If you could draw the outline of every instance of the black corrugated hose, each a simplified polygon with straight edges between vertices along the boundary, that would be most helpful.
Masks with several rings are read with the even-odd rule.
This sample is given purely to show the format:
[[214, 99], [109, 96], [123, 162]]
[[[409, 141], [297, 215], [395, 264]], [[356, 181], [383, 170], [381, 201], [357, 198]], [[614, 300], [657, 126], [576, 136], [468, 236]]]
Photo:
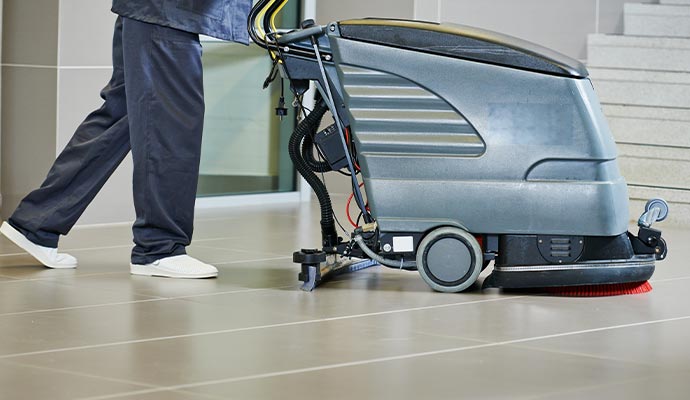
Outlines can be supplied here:
[[327, 189], [324, 184], [312, 170], [302, 155], [301, 148], [304, 138], [317, 129], [324, 114], [328, 109], [324, 101], [320, 100], [316, 105], [313, 111], [297, 126], [290, 139], [288, 148], [290, 157], [300, 175], [304, 178], [314, 191], [319, 201], [321, 210], [321, 225], [323, 244], [324, 248], [335, 247], [338, 243], [338, 237], [333, 216], [333, 212], [331, 200]]
[[314, 152], [315, 148], [314, 143], [314, 137], [317, 132], [322, 120], [323, 116], [329, 108], [324, 104], [323, 100], [319, 100], [317, 103], [315, 108], [310, 115], [314, 115], [314, 123], [310, 125], [307, 133], [304, 137], [301, 150], [302, 157], [311, 170], [316, 173], [323, 173], [332, 171], [330, 164], [326, 161], [317, 161], [314, 157]]

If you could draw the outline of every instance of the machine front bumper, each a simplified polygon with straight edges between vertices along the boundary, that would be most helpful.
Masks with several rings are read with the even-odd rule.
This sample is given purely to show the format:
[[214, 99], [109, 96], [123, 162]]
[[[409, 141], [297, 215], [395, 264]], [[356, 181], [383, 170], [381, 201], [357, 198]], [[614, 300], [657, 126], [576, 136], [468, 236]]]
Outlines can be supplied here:
[[524, 266], [496, 266], [490, 275], [484, 280], [483, 288], [509, 288], [513, 289], [532, 288], [578, 286], [627, 283], [636, 282], [644, 282], [652, 276], [655, 270], [655, 255], [637, 255], [629, 260], [616, 260], [589, 262], [564, 265]]

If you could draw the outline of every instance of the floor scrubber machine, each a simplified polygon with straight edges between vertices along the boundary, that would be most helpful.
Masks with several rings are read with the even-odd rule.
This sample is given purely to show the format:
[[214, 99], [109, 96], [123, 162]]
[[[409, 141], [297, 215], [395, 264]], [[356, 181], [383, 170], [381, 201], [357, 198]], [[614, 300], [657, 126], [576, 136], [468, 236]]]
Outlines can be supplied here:
[[[302, 269], [299, 277], [308, 291], [329, 277], [377, 265], [417, 271], [430, 287], [441, 292], [460, 292], [472, 286], [492, 259], [495, 265], [482, 286], [502, 288], [531, 288], [621, 284], [647, 281], [653, 274], [656, 260], [663, 260], [667, 252], [665, 240], [652, 224], [667, 218], [668, 206], [662, 199], [651, 199], [639, 221], [638, 235], [628, 232], [628, 191], [617, 164], [615, 144], [585, 66], [567, 56], [516, 38], [466, 26], [391, 19], [357, 19], [318, 25], [308, 19], [297, 30], [280, 31], [275, 28], [275, 16], [288, 0], [259, 0], [248, 19], [251, 38], [269, 52], [275, 66], [265, 85], [278, 77], [288, 80], [299, 104], [313, 82], [318, 91], [316, 105], [306, 113], [292, 136], [289, 151], [296, 168], [316, 193], [321, 207], [322, 242], [318, 249], [303, 249], [292, 256]], [[346, 241], [338, 235], [330, 197], [320, 176], [329, 170], [349, 175], [359, 217]], [[324, 115], [330, 111], [334, 123], [321, 130]], [[282, 116], [286, 111], [283, 99], [276, 112]]]

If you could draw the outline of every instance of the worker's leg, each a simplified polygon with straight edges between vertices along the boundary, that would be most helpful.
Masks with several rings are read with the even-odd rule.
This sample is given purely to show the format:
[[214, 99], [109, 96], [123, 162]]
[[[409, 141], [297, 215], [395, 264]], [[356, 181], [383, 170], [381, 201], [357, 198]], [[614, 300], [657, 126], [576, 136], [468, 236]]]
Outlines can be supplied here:
[[90, 114], [78, 128], [72, 138], [56, 160], [40, 188], [30, 193], [20, 204], [7, 222], [33, 243], [47, 247], [57, 248], [59, 236], [67, 234], [107, 180], [130, 150], [128, 121], [125, 95], [122, 44], [122, 22], [119, 17], [115, 26], [113, 45], [113, 72], [111, 80], [101, 93], [101, 97], [106, 101], [102, 107]]
[[134, 203], [137, 217], [133, 229], [135, 246], [132, 252], [132, 263], [140, 265], [151, 263], [162, 258], [185, 254], [185, 248], [191, 241], [200, 156], [204, 109], [201, 52], [198, 35], [125, 18], [123, 25], [124, 59], [130, 134], [134, 164]]

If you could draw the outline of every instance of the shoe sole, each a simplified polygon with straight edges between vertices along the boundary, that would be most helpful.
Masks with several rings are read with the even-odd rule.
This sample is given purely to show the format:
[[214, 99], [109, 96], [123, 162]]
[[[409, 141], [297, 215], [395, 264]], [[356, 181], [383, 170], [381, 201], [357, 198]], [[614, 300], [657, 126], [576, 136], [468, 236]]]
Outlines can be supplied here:
[[214, 278], [218, 276], [217, 272], [213, 273], [201, 274], [183, 274], [169, 271], [152, 266], [144, 265], [130, 264], [130, 271], [132, 275], [156, 277], [176, 278], [183, 279], [199, 279]]
[[32, 251], [32, 247], [37, 245], [30, 241], [22, 234], [6, 222], [3, 222], [0, 227], [0, 231], [4, 236], [33, 257], [39, 262], [46, 267], [54, 269], [73, 269], [77, 267], [77, 264], [67, 264], [65, 265], [48, 263], [39, 253]]

